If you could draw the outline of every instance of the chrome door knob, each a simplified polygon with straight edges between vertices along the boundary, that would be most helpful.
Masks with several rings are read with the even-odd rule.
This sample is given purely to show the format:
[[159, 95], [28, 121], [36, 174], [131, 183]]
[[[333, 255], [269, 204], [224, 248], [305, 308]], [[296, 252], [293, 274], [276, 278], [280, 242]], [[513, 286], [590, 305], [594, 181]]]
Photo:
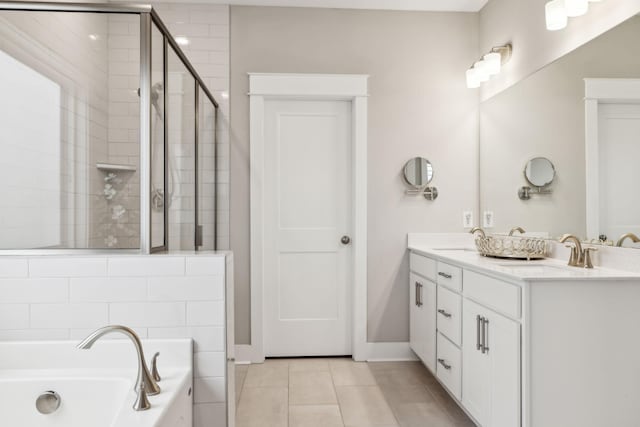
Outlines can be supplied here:
[[344, 235], [343, 237], [342, 235], [341, 242], [344, 246], [345, 245], [349, 244], [351, 241], [350, 237], [346, 235]]

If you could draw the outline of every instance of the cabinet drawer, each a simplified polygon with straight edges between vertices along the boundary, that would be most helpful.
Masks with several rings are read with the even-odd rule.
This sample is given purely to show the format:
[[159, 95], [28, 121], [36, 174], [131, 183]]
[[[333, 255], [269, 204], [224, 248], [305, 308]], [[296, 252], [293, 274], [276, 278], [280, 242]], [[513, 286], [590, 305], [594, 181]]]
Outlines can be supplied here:
[[437, 340], [437, 363], [436, 374], [438, 378], [452, 394], [456, 399], [461, 400], [461, 350], [449, 341], [442, 335], [438, 333]]
[[461, 346], [461, 315], [462, 299], [461, 295], [455, 293], [441, 286], [438, 286], [437, 305], [437, 325], [438, 331], [444, 335], [457, 345]]
[[413, 253], [410, 253], [410, 270], [418, 274], [435, 282], [436, 280], [436, 261], [421, 255]]
[[462, 269], [442, 262], [437, 262], [437, 284], [446, 286], [458, 292], [462, 292]]
[[464, 280], [465, 297], [470, 298], [490, 308], [503, 313], [513, 318], [520, 318], [521, 314], [521, 287], [474, 272], [466, 271]]

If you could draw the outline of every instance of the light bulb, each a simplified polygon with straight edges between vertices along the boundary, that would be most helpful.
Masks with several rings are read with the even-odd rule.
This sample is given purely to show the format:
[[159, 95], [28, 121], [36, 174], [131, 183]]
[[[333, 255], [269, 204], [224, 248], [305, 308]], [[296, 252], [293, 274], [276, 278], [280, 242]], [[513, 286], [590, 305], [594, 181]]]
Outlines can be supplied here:
[[476, 62], [473, 67], [476, 71], [478, 78], [478, 79], [481, 83], [484, 82], [488, 81], [490, 76], [487, 71], [486, 64], [484, 61], [480, 60], [480, 61]]
[[565, 0], [565, 5], [566, 13], [568, 17], [574, 17], [581, 16], [587, 13], [589, 1], [587, 0]]
[[480, 82], [477, 75], [477, 70], [473, 69], [475, 68], [471, 68], [466, 71], [466, 79], [467, 87], [470, 88], [477, 88], [480, 86]]
[[546, 3], [545, 8], [546, 24], [546, 28], [551, 31], [560, 30], [567, 26], [568, 19], [566, 10], [565, 5], [565, 0], [553, 0]]
[[483, 59], [484, 65], [486, 72], [489, 76], [499, 74], [501, 69], [501, 54], [496, 52], [492, 52], [484, 55]]

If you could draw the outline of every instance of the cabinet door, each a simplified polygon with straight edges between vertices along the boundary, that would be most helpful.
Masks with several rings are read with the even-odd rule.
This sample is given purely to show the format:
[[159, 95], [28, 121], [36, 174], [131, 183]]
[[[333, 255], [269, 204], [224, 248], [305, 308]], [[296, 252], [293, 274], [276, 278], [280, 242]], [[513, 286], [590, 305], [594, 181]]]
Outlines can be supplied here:
[[463, 302], [463, 376], [462, 403], [482, 427], [516, 427], [521, 425], [520, 412], [520, 324], [466, 299]]
[[410, 273], [410, 346], [415, 353], [432, 372], [435, 372], [436, 354], [436, 284], [416, 274]]
[[463, 303], [463, 346], [462, 357], [463, 361], [462, 380], [462, 403], [472, 416], [484, 427], [489, 427], [491, 405], [490, 396], [491, 391], [490, 382], [491, 378], [490, 367], [490, 360], [487, 354], [481, 351], [482, 320], [486, 311], [478, 305], [464, 298]]
[[422, 310], [420, 306], [420, 301], [419, 290], [420, 282], [424, 280], [411, 272], [409, 283], [410, 305], [410, 347], [420, 359], [423, 359], [424, 349], [424, 336], [426, 327], [421, 320]]
[[520, 407], [521, 401], [521, 385], [520, 380], [521, 358], [520, 325], [516, 322], [487, 310], [486, 317], [488, 323], [486, 327], [487, 334], [486, 339], [489, 348], [487, 354], [491, 362], [490, 370], [491, 374], [491, 427], [512, 427], [521, 425]]

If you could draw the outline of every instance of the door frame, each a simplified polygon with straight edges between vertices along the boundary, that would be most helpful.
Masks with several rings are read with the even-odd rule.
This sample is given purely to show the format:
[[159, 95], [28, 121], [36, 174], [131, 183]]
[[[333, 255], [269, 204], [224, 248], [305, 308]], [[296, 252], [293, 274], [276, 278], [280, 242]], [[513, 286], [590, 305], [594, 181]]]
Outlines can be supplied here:
[[352, 135], [351, 139], [352, 153], [352, 254], [353, 258], [351, 299], [352, 309], [352, 351], [354, 360], [366, 360], [367, 336], [367, 123], [368, 75], [313, 74], [249, 73], [250, 91], [250, 243], [251, 340], [250, 359], [252, 363], [261, 363], [265, 360], [263, 332], [264, 315], [263, 304], [264, 274], [264, 142], [264, 132], [265, 100], [317, 100], [350, 101], [351, 107]]
[[626, 78], [585, 78], [585, 157], [586, 163], [585, 167], [586, 183], [586, 220], [587, 236], [594, 237], [599, 234], [600, 214], [599, 208], [600, 204], [599, 189], [600, 176], [599, 165], [599, 105], [615, 103], [640, 103], [640, 79]]

